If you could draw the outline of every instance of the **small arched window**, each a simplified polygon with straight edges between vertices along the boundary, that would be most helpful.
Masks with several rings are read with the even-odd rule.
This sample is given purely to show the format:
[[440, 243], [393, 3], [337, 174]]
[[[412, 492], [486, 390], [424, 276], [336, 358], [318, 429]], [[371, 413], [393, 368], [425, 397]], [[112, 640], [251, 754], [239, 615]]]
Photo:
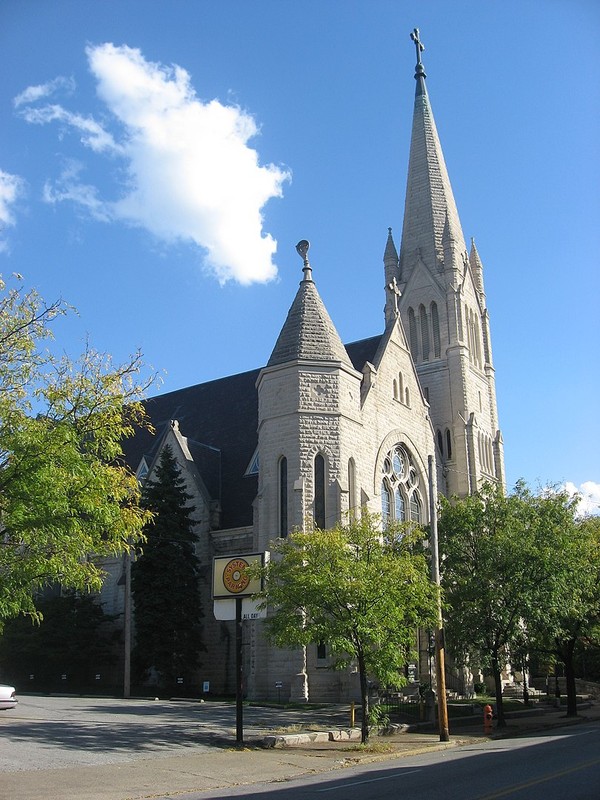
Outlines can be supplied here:
[[279, 536], [283, 538], [288, 535], [288, 492], [287, 469], [287, 459], [283, 456], [279, 462]]
[[395, 400], [398, 400], [398, 385], [396, 379], [394, 379], [393, 382], [393, 396]]
[[325, 459], [321, 454], [317, 454], [314, 460], [314, 517], [315, 525], [321, 529], [325, 529], [326, 523], [325, 492]]
[[449, 429], [446, 429], [446, 456], [448, 460], [452, 459], [452, 443], [451, 434]]

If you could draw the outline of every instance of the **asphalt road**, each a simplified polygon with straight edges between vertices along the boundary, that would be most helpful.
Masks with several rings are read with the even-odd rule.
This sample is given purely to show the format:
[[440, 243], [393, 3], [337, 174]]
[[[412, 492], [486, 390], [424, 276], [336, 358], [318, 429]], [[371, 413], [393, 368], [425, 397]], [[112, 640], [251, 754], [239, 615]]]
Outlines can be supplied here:
[[[415, 800], [566, 800], [598, 800], [600, 796], [600, 725], [595, 724], [511, 740], [486, 741], [466, 747], [430, 753], [393, 762], [360, 765], [351, 769], [293, 779], [283, 787], [279, 784], [245, 787], [223, 791], [180, 795], [178, 800], [224, 800], [228, 798], [242, 797], [254, 800], [396, 800], [405, 796]], [[159, 796], [155, 800], [167, 800]]]

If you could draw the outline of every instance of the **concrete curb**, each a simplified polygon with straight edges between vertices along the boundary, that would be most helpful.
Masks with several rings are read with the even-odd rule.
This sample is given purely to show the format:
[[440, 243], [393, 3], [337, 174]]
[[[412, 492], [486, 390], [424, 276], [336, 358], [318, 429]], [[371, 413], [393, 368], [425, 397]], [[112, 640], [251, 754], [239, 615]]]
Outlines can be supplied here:
[[361, 730], [356, 728], [351, 729], [342, 729], [317, 732], [310, 732], [293, 734], [277, 735], [269, 735], [262, 738], [261, 742], [264, 748], [289, 747], [314, 743], [321, 743], [331, 741], [360, 741], [361, 737]]

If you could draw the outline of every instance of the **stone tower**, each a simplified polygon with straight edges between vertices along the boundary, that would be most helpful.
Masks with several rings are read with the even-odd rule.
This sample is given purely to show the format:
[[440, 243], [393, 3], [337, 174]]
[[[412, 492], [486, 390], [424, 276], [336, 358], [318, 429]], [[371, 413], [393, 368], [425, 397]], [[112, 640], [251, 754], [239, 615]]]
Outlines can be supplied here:
[[503, 445], [498, 420], [489, 320], [484, 287], [482, 263], [474, 243], [467, 250], [426, 87], [426, 76], [421, 57], [423, 48], [416, 29], [411, 35], [417, 50], [416, 88], [401, 248], [398, 256], [390, 229], [384, 255], [384, 266], [387, 291], [386, 322], [393, 318], [395, 306], [399, 308], [423, 392], [430, 406], [430, 414], [435, 433], [439, 488], [446, 494], [465, 495], [475, 491], [485, 480], [505, 484]]

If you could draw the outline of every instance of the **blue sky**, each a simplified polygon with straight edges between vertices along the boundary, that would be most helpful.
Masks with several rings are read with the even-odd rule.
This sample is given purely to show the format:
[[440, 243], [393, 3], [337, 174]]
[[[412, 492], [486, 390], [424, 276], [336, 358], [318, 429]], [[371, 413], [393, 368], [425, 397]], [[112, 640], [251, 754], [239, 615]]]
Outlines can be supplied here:
[[413, 100], [415, 51], [408, 34], [420, 27], [429, 92], [466, 239], [474, 237], [484, 265], [508, 484], [523, 476], [532, 486], [567, 482], [600, 498], [598, 399], [600, 203], [599, 184], [600, 5], [594, 0], [400, 2], [396, 0], [281, 0], [67, 1], [3, 0], [0, 11], [0, 273], [18, 272], [49, 301], [61, 296], [79, 311], [56, 326], [57, 344], [73, 356], [83, 349], [85, 338], [120, 361], [140, 346], [148, 363], [164, 373], [163, 392], [264, 365], [267, 360], [302, 276], [296, 241], [309, 238], [314, 279], [344, 342], [379, 334], [383, 326], [383, 255], [388, 225], [400, 239]]

